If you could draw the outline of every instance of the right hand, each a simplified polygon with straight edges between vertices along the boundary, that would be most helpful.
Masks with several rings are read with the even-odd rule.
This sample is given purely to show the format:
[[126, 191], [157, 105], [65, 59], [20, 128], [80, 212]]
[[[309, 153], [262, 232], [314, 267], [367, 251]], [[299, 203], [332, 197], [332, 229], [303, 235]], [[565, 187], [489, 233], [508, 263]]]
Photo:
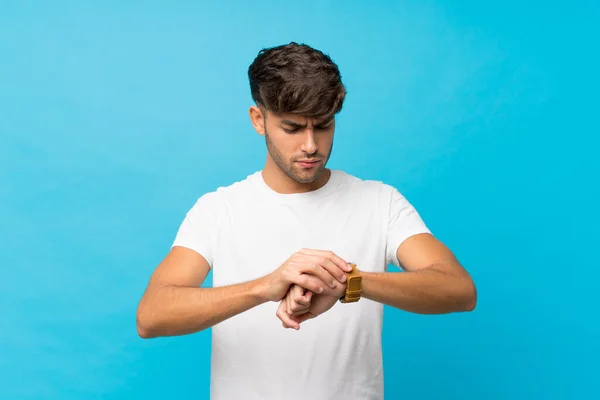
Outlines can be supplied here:
[[266, 298], [271, 301], [280, 301], [285, 297], [291, 285], [295, 284], [316, 294], [327, 294], [331, 295], [340, 284], [346, 285], [346, 272], [350, 272], [352, 269], [347, 262], [332, 252], [320, 250], [302, 249], [294, 254], [289, 258], [275, 271], [265, 277], [266, 288], [264, 289]]

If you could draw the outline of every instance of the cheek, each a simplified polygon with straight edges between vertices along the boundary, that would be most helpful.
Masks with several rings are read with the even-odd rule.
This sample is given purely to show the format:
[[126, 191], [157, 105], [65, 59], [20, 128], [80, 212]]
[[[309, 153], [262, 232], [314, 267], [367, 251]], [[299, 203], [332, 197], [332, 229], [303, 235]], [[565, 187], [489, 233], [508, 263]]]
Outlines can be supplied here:
[[319, 149], [322, 151], [329, 151], [332, 145], [333, 141], [333, 136], [334, 135], [331, 134], [327, 135], [323, 135], [320, 139], [318, 143]]
[[298, 152], [301, 146], [301, 143], [297, 143], [298, 141], [295, 137], [291, 136], [284, 132], [275, 132], [274, 134], [270, 134], [269, 137], [272, 144], [276, 149], [283, 157], [288, 158], [292, 156]]

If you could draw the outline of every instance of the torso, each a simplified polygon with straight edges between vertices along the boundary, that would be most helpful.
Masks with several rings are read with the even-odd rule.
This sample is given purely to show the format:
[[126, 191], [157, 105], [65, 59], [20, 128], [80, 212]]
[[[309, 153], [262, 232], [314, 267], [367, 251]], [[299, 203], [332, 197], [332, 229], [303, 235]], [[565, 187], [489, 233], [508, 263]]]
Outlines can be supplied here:
[[[379, 399], [383, 398], [383, 371], [381, 351], [382, 305], [363, 298], [358, 303], [338, 304], [318, 318], [305, 322], [299, 331], [284, 329], [275, 314], [279, 304], [271, 302], [252, 309], [213, 327], [211, 399], [333, 399], [358, 400]], [[356, 263], [362, 271], [384, 272], [386, 268], [386, 238], [390, 195], [382, 183], [360, 180], [341, 171], [334, 170], [329, 183], [315, 192], [296, 195], [278, 195], [266, 186], [259, 172], [238, 183], [217, 191], [221, 206], [220, 223], [216, 234], [213, 265], [213, 286], [225, 286], [255, 279], [274, 271], [291, 255], [302, 248], [331, 250], [345, 260]]]

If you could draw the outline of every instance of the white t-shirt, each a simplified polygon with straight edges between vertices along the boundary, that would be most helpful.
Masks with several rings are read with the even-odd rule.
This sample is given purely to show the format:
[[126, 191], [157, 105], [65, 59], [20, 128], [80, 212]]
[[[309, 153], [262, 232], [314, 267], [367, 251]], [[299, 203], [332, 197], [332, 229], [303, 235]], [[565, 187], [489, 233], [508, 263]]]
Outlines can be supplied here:
[[[318, 190], [299, 194], [280, 194], [269, 188], [263, 180], [261, 171], [253, 173], [243, 180], [203, 195], [191, 209], [180, 227], [173, 245], [187, 247], [200, 253], [212, 267], [214, 287], [236, 284], [256, 279], [272, 272], [294, 253], [303, 248], [330, 250], [346, 261], [355, 262], [361, 271], [384, 272], [389, 264], [400, 266], [395, 251], [403, 241], [412, 235], [430, 232], [416, 211], [395, 188], [382, 182], [363, 180], [339, 170], [332, 170], [330, 180]], [[383, 305], [363, 298], [358, 303], [337, 304], [327, 312], [302, 324], [299, 331], [284, 328], [276, 315], [278, 302], [268, 302], [220, 323], [212, 327], [211, 400], [324, 400], [329, 399], [366, 400], [383, 398], [383, 372], [381, 340]]]

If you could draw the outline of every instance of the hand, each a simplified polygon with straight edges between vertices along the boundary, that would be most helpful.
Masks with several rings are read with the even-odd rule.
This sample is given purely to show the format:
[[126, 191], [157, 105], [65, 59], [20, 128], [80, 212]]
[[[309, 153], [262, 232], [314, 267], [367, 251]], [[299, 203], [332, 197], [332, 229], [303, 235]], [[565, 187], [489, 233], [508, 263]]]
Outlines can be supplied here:
[[284, 298], [288, 292], [291, 285], [297, 285], [316, 294], [330, 295], [334, 294], [335, 289], [341, 284], [345, 285], [346, 277], [346, 273], [352, 270], [348, 263], [330, 251], [326, 251], [306, 249], [303, 249], [295, 253], [276, 270], [262, 279], [264, 284], [262, 289], [266, 299], [270, 301], [279, 301]]
[[298, 285], [292, 285], [289, 290], [287, 295], [285, 297], [280, 303], [284, 303], [282, 307], [288, 315], [300, 315], [306, 313], [309, 309], [311, 305], [311, 300], [314, 296], [313, 292], [309, 291]]
[[301, 287], [297, 285], [292, 285], [286, 297], [282, 300], [276, 313], [277, 317], [281, 320], [284, 328], [290, 328], [298, 330], [300, 328], [300, 324], [309, 319], [317, 317], [330, 309], [345, 293], [346, 284], [337, 284], [331, 295], [315, 295]]

